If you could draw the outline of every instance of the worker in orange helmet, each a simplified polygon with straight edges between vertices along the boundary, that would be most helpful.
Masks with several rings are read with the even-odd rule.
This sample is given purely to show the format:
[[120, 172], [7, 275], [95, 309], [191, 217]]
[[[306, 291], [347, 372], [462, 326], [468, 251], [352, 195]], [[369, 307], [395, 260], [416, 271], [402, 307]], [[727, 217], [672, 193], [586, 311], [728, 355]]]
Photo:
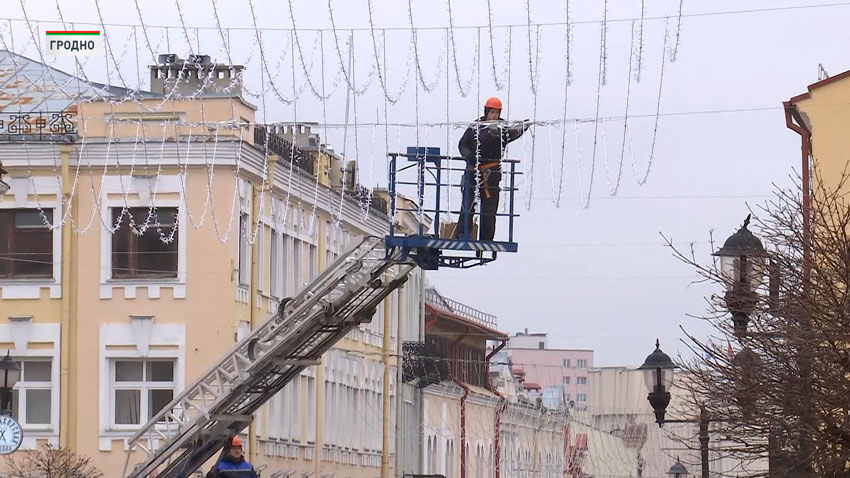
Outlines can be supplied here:
[[466, 161], [466, 168], [462, 185], [462, 197], [461, 218], [455, 233], [455, 239], [466, 233], [472, 233], [472, 219], [475, 214], [475, 189], [473, 185], [478, 177], [477, 187], [481, 205], [481, 224], [479, 240], [492, 241], [495, 234], [496, 213], [498, 208], [501, 176], [501, 161], [507, 145], [521, 136], [532, 125], [527, 119], [517, 125], [510, 126], [501, 116], [502, 104], [498, 97], [489, 97], [484, 104], [484, 114], [467, 128], [458, 145], [460, 154]]
[[206, 478], [257, 478], [258, 476], [251, 463], [245, 460], [242, 447], [242, 439], [238, 436], [234, 436], [230, 442], [225, 455], [219, 459], [211, 470], [207, 474]]

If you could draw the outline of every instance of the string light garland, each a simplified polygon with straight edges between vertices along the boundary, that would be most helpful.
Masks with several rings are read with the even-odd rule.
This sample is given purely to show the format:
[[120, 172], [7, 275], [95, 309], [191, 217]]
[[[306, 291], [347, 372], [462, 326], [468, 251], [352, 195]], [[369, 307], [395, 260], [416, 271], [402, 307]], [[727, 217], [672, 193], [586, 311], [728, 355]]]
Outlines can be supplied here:
[[[664, 49], [654, 115], [634, 115], [631, 110], [632, 88], [630, 76], [626, 85], [626, 103], [623, 117], [603, 116], [601, 112], [601, 88], [609, 81], [609, 23], [616, 21], [608, 18], [608, 5], [605, 1], [600, 26], [600, 68], [597, 80], [597, 101], [593, 117], [568, 118], [570, 85], [574, 82], [572, 51], [575, 25], [583, 23], [572, 21], [569, 0], [564, 3], [565, 22], [533, 22], [530, 1], [525, 1], [525, 25], [495, 25], [493, 5], [488, 0], [487, 25], [473, 28], [455, 25], [452, 1], [446, 1], [448, 24], [437, 31], [442, 33], [440, 43], [423, 40], [424, 33], [435, 28], [416, 26], [412, 0], [407, 3], [407, 25], [404, 29], [376, 27], [372, 13], [374, 0], [368, 1], [369, 29], [350, 28], [339, 30], [332, 0], [327, 5], [331, 29], [300, 29], [292, 0], [288, 0], [289, 28], [260, 28], [254, 0], [247, 0], [251, 19], [251, 28], [223, 27], [217, 0], [211, 0], [215, 27], [187, 24], [182, 2], [176, 2], [178, 26], [154, 27], [147, 23], [139, 0], [134, 1], [138, 25], [122, 25], [107, 23], [102, 11], [103, 3], [95, 0], [94, 5], [98, 11], [97, 23], [105, 33], [123, 28], [127, 33], [122, 46], [105, 38], [102, 62], [107, 82], [114, 78], [123, 91], [94, 88], [85, 95], [65, 90], [74, 83], [74, 78], [55, 81], [50, 86], [81, 103], [106, 102], [112, 117], [106, 128], [105, 157], [96, 157], [85, 136], [80, 139], [79, 158], [74, 167], [72, 195], [78, 193], [82, 173], [88, 176], [94, 209], [89, 226], [80, 228], [69, 207], [51, 222], [42, 212], [42, 220], [55, 228], [69, 221], [76, 230], [88, 230], [97, 215], [105, 219], [102, 190], [104, 180], [117, 168], [129, 169], [132, 173], [141, 167], [138, 156], [143, 154], [145, 175], [155, 169], [154, 178], [162, 175], [164, 155], [176, 154], [181, 187], [181, 205], [192, 228], [199, 229], [205, 224], [207, 213], [211, 213], [219, 241], [226, 241], [235, 218], [239, 183], [234, 179], [234, 199], [226, 233], [215, 216], [215, 169], [222, 166], [220, 148], [223, 128], [233, 131], [227, 137], [231, 142], [239, 129], [239, 151], [243, 148], [243, 135], [255, 125], [229, 120], [209, 120], [204, 98], [215, 77], [210, 74], [198, 79], [186, 94], [178, 93], [178, 88], [171, 88], [154, 98], [143, 97], [141, 85], [143, 67], [141, 59], [149, 54], [152, 62], [158, 62], [154, 28], [158, 29], [169, 50], [178, 51], [185, 49], [192, 55], [219, 50], [231, 65], [239, 64], [231, 44], [231, 30], [249, 32], [253, 38], [242, 63], [258, 65], [259, 74], [254, 81], [237, 71], [229, 83], [215, 85], [225, 95], [235, 95], [238, 87], [248, 97], [255, 98], [259, 103], [260, 127], [273, 124], [270, 120], [281, 104], [293, 108], [289, 164], [285, 175], [287, 186], [282, 202], [284, 224], [290, 219], [289, 208], [301, 209], [305, 200], [313, 203], [309, 221], [299, 224], [314, 235], [321, 187], [318, 172], [314, 177], [309, 190], [305, 189], [305, 180], [298, 169], [298, 113], [312, 96], [320, 103], [323, 135], [326, 141], [338, 130], [346, 131], [343, 148], [345, 155], [348, 131], [352, 133], [354, 160], [358, 170], [368, 171], [367, 184], [356, 197], [365, 219], [370, 214], [375, 189], [374, 162], [389, 145], [389, 128], [394, 127], [399, 138], [413, 132], [420, 142], [438, 130], [445, 131], [447, 150], [452, 151], [452, 131], [469, 125], [467, 121], [454, 121], [450, 113], [453, 94], [466, 99], [474, 89], [480, 103], [483, 90], [494, 86], [497, 92], [507, 88], [506, 112], [510, 109], [514, 28], [525, 28], [528, 78], [526, 85], [533, 97], [531, 125], [535, 126], [522, 141], [530, 150], [530, 158], [523, 166], [528, 174], [524, 180], [526, 208], [531, 210], [537, 169], [537, 147], [544, 147], [549, 153], [549, 171], [552, 201], [558, 207], [563, 193], [567, 154], [567, 129], [572, 122], [575, 134], [579, 190], [583, 206], [588, 208], [593, 191], [598, 143], [601, 139], [610, 195], [616, 195], [620, 188], [627, 141], [637, 184], [644, 184], [649, 177], [655, 155], [661, 113], [660, 108], [666, 61], [675, 62], [681, 35], [683, 0], [678, 5], [674, 38], [670, 37], [669, 21], [665, 22]], [[200, 122], [181, 119], [164, 121], [158, 162], [150, 148], [157, 140], [146, 136], [147, 126], [140, 120], [124, 120], [115, 117], [116, 107], [128, 103], [132, 104], [142, 112], [154, 112], [172, 108], [178, 101], [197, 102], [201, 118]], [[553, 51], [562, 51], [565, 65], [563, 98], [561, 118], [543, 119], [538, 117], [538, 96], [541, 86], [541, 63]], [[632, 149], [631, 121], [646, 117], [655, 120], [646, 171], [639, 174]], [[269, 170], [268, 134], [263, 148], [257, 200], [261, 210], [266, 211], [265, 201], [269, 202], [272, 216], [279, 217], [273, 189], [274, 179]], [[590, 166], [590, 180], [585, 191], [582, 185], [578, 125], [586, 122], [594, 124], [593, 154]], [[205, 195], [201, 209], [190, 211], [186, 183], [194, 163], [189, 158], [199, 158], [205, 173]], [[642, 0], [640, 27], [633, 20], [628, 68], [639, 81], [643, 60], [645, 6]], [[623, 134], [615, 180], [611, 179], [605, 122], [623, 120]], [[329, 121], [327, 108], [340, 87], [352, 96], [353, 122], [335, 123]], [[362, 120], [357, 104], [377, 89], [385, 102], [383, 118], [378, 108], [374, 123]], [[404, 32], [408, 38], [406, 55], [390, 56], [393, 64], [405, 56], [404, 69], [395, 69], [386, 61], [390, 45], [388, 32]], [[421, 118], [420, 105], [444, 94], [446, 108], [444, 121]], [[34, 49], [40, 51], [38, 31], [44, 26], [28, 17], [23, 0], [24, 25], [29, 31], [29, 41], [25, 43], [23, 51]], [[280, 55], [275, 62], [265, 44], [267, 33], [284, 32], [290, 35], [289, 42], [281, 42]], [[414, 122], [399, 122], [390, 116], [390, 106], [402, 104], [413, 106]], [[75, 57], [74, 62], [79, 88], [86, 83], [95, 84], [89, 77], [94, 67]], [[131, 204], [127, 199], [133, 186], [120, 177], [117, 181], [123, 203], [117, 222], [121, 224]], [[564, 45], [543, 45], [545, 27], [563, 27]], [[342, 220], [346, 194], [353, 189], [344, 183], [350, 179], [343, 173], [339, 206], [334, 215], [334, 227]], [[324, 42], [326, 33], [332, 35], [337, 66], [326, 70], [326, 54]], [[354, 58], [366, 57], [364, 53], [371, 56], [364, 79], [355, 82]], [[500, 65], [496, 53], [495, 30], [505, 27], [503, 60]], [[191, 79], [190, 62], [185, 61], [176, 69], [174, 81], [181, 82]], [[133, 125], [135, 121], [136, 137], [118, 138], [116, 125], [120, 123]], [[371, 41], [370, 47], [356, 49], [355, 34], [367, 30]], [[155, 189], [160, 181], [148, 181], [149, 210], [153, 212], [157, 204]], [[201, 30], [214, 29], [219, 39], [218, 45], [203, 42]], [[397, 91], [389, 90], [388, 71], [399, 71], [399, 86]], [[14, 44], [6, 45], [5, 37], [13, 38], [15, 29], [10, 19], [7, 33], [1, 32], [5, 49], [16, 52]], [[486, 34], [488, 43], [489, 65], [482, 65], [481, 42]], [[18, 84], [20, 95], [24, 95], [37, 86], [30, 80]], [[305, 32], [314, 32], [311, 52], [304, 52]], [[472, 53], [468, 75], [459, 58], [465, 53]], [[247, 241], [252, 244], [262, 229], [258, 220]], [[434, 75], [428, 78], [423, 67], [430, 63], [429, 58], [433, 58]], [[555, 135], [561, 136], [560, 155], [553, 155]], [[415, 72], [415, 91], [411, 93], [407, 88], [411, 71]], [[146, 223], [133, 224], [144, 232], [156, 214], [149, 214]], [[384, 144], [375, 140], [376, 128], [384, 128]], [[461, 42], [457, 35], [462, 31], [470, 33], [472, 41]], [[361, 145], [361, 128], [366, 128], [371, 140]], [[58, 0], [54, 4], [60, 21], [67, 28]], [[242, 170], [242, 157], [231, 161], [238, 171]], [[54, 70], [47, 67], [41, 81], [47, 80]], [[86, 119], [79, 118], [80, 131], [87, 130]], [[44, 65], [58, 65], [56, 58], [46, 63], [43, 56], [39, 56]], [[101, 225], [107, 230], [115, 228], [110, 219]], [[437, 93], [437, 87], [445, 80], [445, 93]], [[105, 162], [96, 176], [94, 170], [100, 161]], [[476, 190], [474, 203], [480, 207], [480, 199]], [[195, 128], [208, 128], [208, 133], [198, 133]], [[451, 204], [453, 195], [448, 191], [446, 203]], [[41, 211], [38, 190], [32, 185]], [[312, 93], [305, 99], [303, 93], [307, 88]], [[518, 123], [508, 122], [505, 126], [512, 127]], [[113, 39], [121, 34], [106, 34]], [[131, 84], [132, 74], [136, 74], [136, 81]], [[54, 151], [54, 166], [59, 162]], [[56, 174], [57, 184], [61, 184], [61, 178]], [[132, 151], [126, 141], [132, 140]], [[175, 237], [173, 228], [168, 236]], [[481, 84], [489, 80], [490, 86]]]

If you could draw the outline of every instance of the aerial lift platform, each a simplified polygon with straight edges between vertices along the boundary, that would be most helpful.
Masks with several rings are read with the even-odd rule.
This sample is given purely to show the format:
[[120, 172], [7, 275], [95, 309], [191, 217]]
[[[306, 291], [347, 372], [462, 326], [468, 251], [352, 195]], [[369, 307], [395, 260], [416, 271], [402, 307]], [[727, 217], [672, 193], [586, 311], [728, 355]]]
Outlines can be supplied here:
[[[383, 238], [371, 236], [340, 257], [294, 297], [281, 302], [277, 312], [236, 344], [194, 382], [188, 386], [128, 439], [123, 478], [186, 478], [222, 450], [232, 438], [248, 426], [257, 410], [307, 367], [318, 364], [321, 356], [353, 328], [370, 321], [376, 309], [389, 294], [402, 285], [415, 267], [431, 270], [441, 267], [468, 268], [495, 260], [497, 252], [516, 252], [517, 244], [513, 242], [515, 175], [515, 161], [506, 160], [508, 213], [499, 214], [508, 217], [508, 240], [499, 242], [478, 240], [465, 230], [458, 239], [439, 238], [440, 218], [458, 212], [441, 209], [441, 195], [448, 199], [450, 188], [461, 186], [442, 182], [450, 171], [464, 171], [456, 167], [461, 158], [439, 155], [439, 149], [413, 147], [402, 153], [390, 153], [390, 234]], [[399, 235], [394, 219], [398, 211], [423, 215], [434, 214], [434, 233], [429, 233], [420, 222], [415, 235]], [[398, 207], [402, 191], [415, 185], [413, 207]], [[435, 202], [433, 207], [425, 208], [426, 198]], [[414, 174], [413, 180], [404, 177]]]

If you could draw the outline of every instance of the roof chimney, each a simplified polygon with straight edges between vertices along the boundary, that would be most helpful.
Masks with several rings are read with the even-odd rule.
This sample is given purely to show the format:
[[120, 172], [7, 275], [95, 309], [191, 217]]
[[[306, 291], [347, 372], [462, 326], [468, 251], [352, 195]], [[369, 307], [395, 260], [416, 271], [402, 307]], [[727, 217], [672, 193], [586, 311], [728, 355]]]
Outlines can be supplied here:
[[173, 94], [178, 98], [182, 96], [206, 96], [237, 97], [241, 96], [242, 88], [241, 76], [244, 66], [213, 63], [209, 55], [190, 55], [187, 60], [181, 59], [176, 53], [158, 54], [157, 65], [149, 65], [150, 73], [150, 91], [165, 95]]

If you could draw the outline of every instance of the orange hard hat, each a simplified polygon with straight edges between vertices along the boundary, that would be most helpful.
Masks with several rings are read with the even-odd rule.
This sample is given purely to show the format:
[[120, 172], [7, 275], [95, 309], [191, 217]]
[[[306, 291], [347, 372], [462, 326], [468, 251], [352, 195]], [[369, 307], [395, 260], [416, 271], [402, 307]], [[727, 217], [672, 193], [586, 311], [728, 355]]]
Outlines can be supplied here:
[[488, 97], [484, 103], [484, 107], [487, 108], [495, 109], [500, 110], [502, 109], [502, 103], [499, 98], [495, 97]]
[[232, 440], [231, 443], [231, 447], [242, 447], [243, 443], [241, 438], [239, 436], [235, 436]]

